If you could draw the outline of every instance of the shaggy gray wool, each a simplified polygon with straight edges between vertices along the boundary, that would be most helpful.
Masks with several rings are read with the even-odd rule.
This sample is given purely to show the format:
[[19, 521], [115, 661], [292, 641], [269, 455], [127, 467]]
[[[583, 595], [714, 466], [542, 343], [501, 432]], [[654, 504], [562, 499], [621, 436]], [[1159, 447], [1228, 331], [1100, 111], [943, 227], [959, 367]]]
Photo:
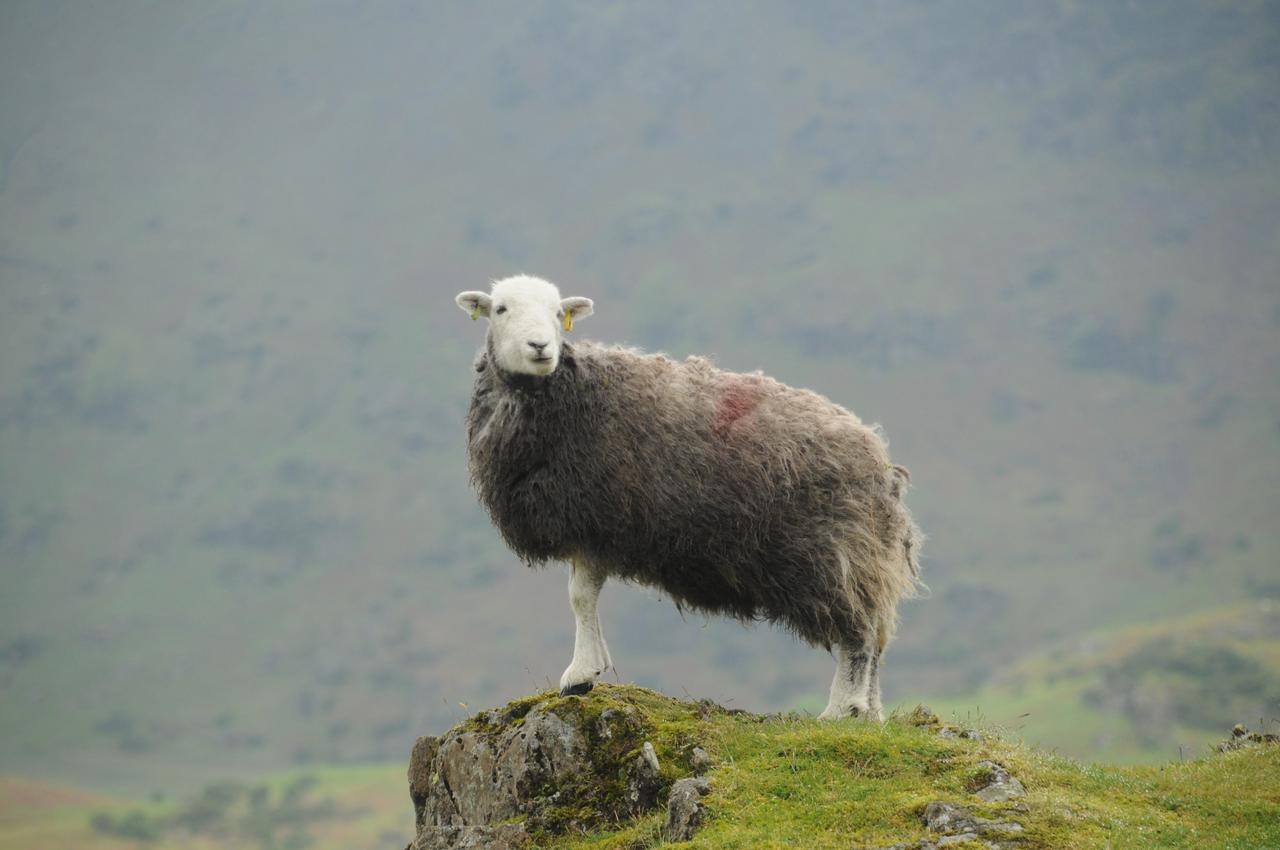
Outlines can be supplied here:
[[665, 590], [680, 607], [781, 624], [814, 645], [860, 644], [871, 634], [882, 648], [893, 634], [898, 602], [917, 588], [919, 532], [902, 500], [907, 471], [890, 463], [884, 439], [852, 413], [813, 392], [792, 388], [759, 373], [725, 373], [698, 356], [681, 361], [625, 348], [587, 342], [563, 345], [560, 367], [544, 378], [504, 372], [485, 348], [480, 354], [467, 423], [470, 474], [480, 498], [508, 545], [532, 567], [551, 559], [584, 558], [612, 576]]

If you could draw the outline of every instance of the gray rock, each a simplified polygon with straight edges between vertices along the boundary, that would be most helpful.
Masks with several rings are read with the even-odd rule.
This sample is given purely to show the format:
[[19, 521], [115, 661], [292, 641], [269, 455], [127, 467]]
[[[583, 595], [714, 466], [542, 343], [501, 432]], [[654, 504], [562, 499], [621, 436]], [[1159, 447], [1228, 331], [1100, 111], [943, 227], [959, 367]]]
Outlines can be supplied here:
[[710, 791], [709, 781], [702, 777], [692, 777], [678, 780], [674, 783], [668, 802], [668, 811], [664, 834], [665, 840], [673, 842], [690, 840], [702, 823], [703, 815], [702, 797]]
[[711, 762], [709, 754], [701, 747], [695, 746], [692, 750], [690, 756], [690, 766], [695, 775], [701, 776], [705, 774], [710, 767]]
[[975, 833], [965, 833], [960, 835], [946, 836], [936, 839], [925, 839], [912, 843], [900, 843], [888, 847], [876, 848], [874, 850], [937, 850], [966, 842], [976, 841], [988, 850], [1005, 850], [1005, 845], [982, 840]]
[[1025, 830], [1022, 825], [1016, 822], [997, 822], [984, 819], [979, 819], [982, 834], [988, 836], [994, 833], [998, 833], [1008, 835], [1016, 835], [1021, 833]]
[[976, 819], [966, 807], [942, 801], [936, 801], [929, 804], [925, 809], [922, 816], [922, 821], [925, 827], [931, 831], [943, 833], [956, 833], [976, 831], [977, 826]]
[[542, 788], [559, 783], [581, 772], [585, 761], [586, 741], [582, 731], [541, 706], [535, 706], [523, 719], [523, 723], [503, 726], [495, 733], [477, 730], [451, 732], [441, 739], [431, 766], [429, 787], [419, 818], [422, 825], [451, 826], [488, 825], [525, 813]]
[[410, 796], [415, 809], [416, 828], [421, 829], [424, 823], [426, 800], [430, 790], [432, 766], [439, 749], [439, 738], [427, 736], [418, 738], [412, 750], [408, 772]]
[[421, 737], [414, 746], [408, 770], [410, 796], [414, 804], [417, 832], [412, 850], [457, 850], [490, 846], [499, 850], [522, 846], [541, 835], [594, 829], [656, 808], [666, 800], [670, 778], [664, 778], [656, 749], [650, 740], [652, 726], [635, 706], [612, 707], [596, 713], [580, 698], [549, 697], [542, 700], [522, 700], [502, 709], [482, 713], [440, 737]]
[[989, 761], [983, 761], [979, 765], [988, 770], [988, 782], [974, 793], [985, 802], [1004, 802], [1025, 795], [1025, 790], [1020, 781], [1011, 775], [1007, 769], [997, 763]]
[[944, 836], [935, 842], [936, 848], [942, 848], [961, 843], [978, 840], [978, 835], [972, 832], [960, 833], [962, 834]]
[[[1000, 822], [976, 816], [966, 807], [943, 801], [936, 801], [926, 806], [921, 819], [926, 828], [932, 832], [941, 833], [943, 837], [932, 840], [935, 847], [943, 847], [979, 838], [1006, 837], [1014, 836], [1024, 831], [1022, 825], [1015, 822]], [[922, 850], [927, 844], [921, 843]]]
[[529, 837], [522, 823], [493, 826], [428, 826], [420, 830], [409, 850], [520, 850], [528, 845]]
[[652, 743], [646, 741], [631, 767], [627, 783], [627, 795], [633, 813], [640, 813], [654, 808], [663, 785], [663, 780], [657, 755]]
[[1252, 732], [1242, 724], [1236, 724], [1231, 731], [1231, 738], [1216, 745], [1215, 749], [1219, 752], [1226, 752], [1255, 746], [1280, 744], [1280, 736], [1273, 733], [1262, 733]]
[[923, 704], [918, 704], [905, 718], [905, 722], [911, 725], [919, 727], [935, 727], [940, 725], [941, 721], [938, 715], [929, 707]]
[[944, 726], [938, 730], [937, 734], [941, 737], [949, 739], [964, 739], [979, 742], [984, 741], [984, 736], [979, 731], [970, 729], [959, 729], [948, 726]]
[[647, 741], [643, 744], [641, 753], [639, 757], [644, 763], [648, 771], [656, 776], [660, 771], [660, 767], [656, 752], [651, 742]]

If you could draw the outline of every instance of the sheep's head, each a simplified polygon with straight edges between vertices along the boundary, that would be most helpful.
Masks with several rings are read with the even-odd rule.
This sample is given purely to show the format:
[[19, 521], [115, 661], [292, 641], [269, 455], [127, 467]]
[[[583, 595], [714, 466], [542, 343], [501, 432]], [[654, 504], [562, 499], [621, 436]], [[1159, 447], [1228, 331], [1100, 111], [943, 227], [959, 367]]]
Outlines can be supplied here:
[[557, 287], [542, 279], [521, 275], [494, 282], [490, 293], [471, 291], [460, 293], [455, 299], [460, 308], [474, 319], [483, 316], [489, 320], [491, 351], [499, 367], [509, 372], [539, 376], [551, 374], [559, 366], [562, 333], [571, 330], [573, 322], [591, 315], [593, 311], [592, 300], [580, 297], [561, 298]]

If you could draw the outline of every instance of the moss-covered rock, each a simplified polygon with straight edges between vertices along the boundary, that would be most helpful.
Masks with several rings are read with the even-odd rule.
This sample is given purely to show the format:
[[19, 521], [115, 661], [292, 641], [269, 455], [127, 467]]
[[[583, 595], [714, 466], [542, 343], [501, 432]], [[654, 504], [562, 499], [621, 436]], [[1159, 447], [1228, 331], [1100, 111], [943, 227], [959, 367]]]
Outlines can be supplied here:
[[[632, 686], [601, 685], [583, 698], [542, 693], [475, 716], [439, 739], [420, 739], [410, 771], [410, 786], [421, 820], [415, 850], [543, 848], [550, 850], [640, 850], [662, 846], [723, 850], [906, 848], [976, 847], [1034, 850], [1119, 847], [1147, 848], [1280, 847], [1275, 788], [1280, 787], [1280, 748], [1242, 729], [1232, 734], [1241, 748], [1157, 767], [1085, 766], [1012, 740], [996, 729], [957, 731], [926, 709], [894, 715], [885, 724], [853, 719], [826, 723], [796, 714], [761, 717], [701, 702], [685, 702]], [[705, 781], [676, 783], [702, 772]], [[691, 840], [682, 824], [697, 828]]]
[[409, 769], [410, 790], [417, 818], [418, 835], [414, 846], [420, 850], [469, 846], [484, 841], [513, 846], [568, 832], [582, 833], [665, 806], [672, 781], [703, 766], [696, 733], [699, 723], [728, 712], [714, 704], [681, 702], [637, 687], [601, 685], [585, 697], [561, 697], [553, 692], [524, 698], [504, 707], [476, 715], [442, 737], [418, 739]]

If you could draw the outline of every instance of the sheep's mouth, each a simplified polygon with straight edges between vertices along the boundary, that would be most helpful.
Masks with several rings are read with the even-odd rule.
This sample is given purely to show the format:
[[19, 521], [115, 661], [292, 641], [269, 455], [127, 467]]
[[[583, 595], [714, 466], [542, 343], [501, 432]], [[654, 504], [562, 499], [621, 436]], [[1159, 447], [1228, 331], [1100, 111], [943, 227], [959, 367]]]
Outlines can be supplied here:
[[531, 358], [531, 362], [540, 364], [544, 364], [552, 362], [552, 357], [545, 355], [543, 356]]

